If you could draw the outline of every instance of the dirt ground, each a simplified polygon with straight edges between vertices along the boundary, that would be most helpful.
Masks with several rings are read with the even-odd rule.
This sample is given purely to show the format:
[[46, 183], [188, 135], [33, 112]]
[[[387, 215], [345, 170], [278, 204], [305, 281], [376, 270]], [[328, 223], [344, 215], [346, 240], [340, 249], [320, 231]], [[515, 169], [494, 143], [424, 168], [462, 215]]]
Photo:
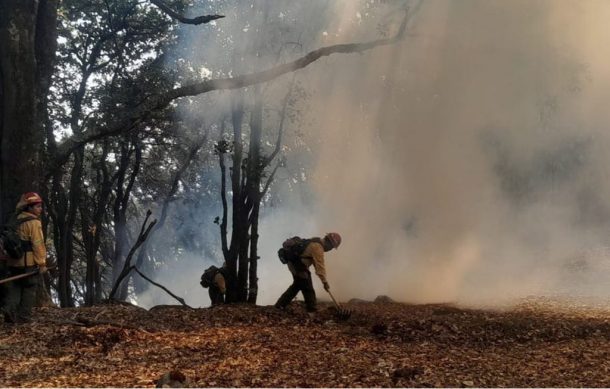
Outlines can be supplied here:
[[476, 310], [447, 305], [411, 305], [395, 303], [352, 303], [346, 305], [354, 312], [348, 321], [337, 320], [333, 307], [324, 303], [316, 317], [309, 317], [298, 303], [293, 303], [288, 312], [279, 311], [272, 307], [237, 305], [192, 310], [181, 307], [157, 307], [149, 311], [129, 305], [109, 305], [69, 309], [43, 308], [36, 310], [33, 323], [17, 325], [0, 324], [0, 386], [91, 387], [152, 387], [163, 374], [170, 372], [186, 386], [205, 387], [551, 387], [610, 387], [610, 309], [604, 306], [564, 300], [528, 299], [507, 310]]

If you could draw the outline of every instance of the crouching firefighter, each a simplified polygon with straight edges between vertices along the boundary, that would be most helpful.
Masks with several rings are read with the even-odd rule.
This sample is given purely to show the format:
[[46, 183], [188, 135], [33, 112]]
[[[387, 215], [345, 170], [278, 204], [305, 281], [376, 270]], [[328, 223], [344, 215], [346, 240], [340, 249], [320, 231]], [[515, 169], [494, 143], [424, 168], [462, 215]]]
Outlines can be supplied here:
[[274, 307], [282, 309], [289, 305], [293, 298], [297, 295], [299, 291], [303, 294], [307, 311], [312, 312], [316, 312], [316, 296], [309, 267], [313, 264], [315, 272], [322, 282], [326, 291], [331, 290], [327, 279], [325, 267], [324, 253], [333, 249], [337, 249], [341, 243], [341, 236], [335, 232], [325, 234], [324, 238], [315, 237], [310, 239], [302, 239], [298, 237], [294, 237], [286, 240], [278, 252], [281, 261], [287, 265], [293, 277], [293, 282], [277, 301]]
[[203, 288], [208, 288], [209, 295], [212, 307], [225, 303], [227, 288], [227, 272], [225, 266], [219, 268], [213, 265], [205, 270], [201, 277], [200, 283]]
[[[42, 198], [36, 193], [29, 192], [22, 195], [16, 207], [16, 232], [21, 242], [22, 253], [20, 257], [8, 257], [6, 272], [9, 277], [37, 271], [41, 274], [46, 273], [46, 257], [47, 253], [40, 219], [43, 208]], [[5, 283], [5, 295], [3, 311], [6, 322], [25, 322], [29, 320], [32, 308], [36, 301], [36, 291], [40, 280], [40, 276], [31, 276]]]

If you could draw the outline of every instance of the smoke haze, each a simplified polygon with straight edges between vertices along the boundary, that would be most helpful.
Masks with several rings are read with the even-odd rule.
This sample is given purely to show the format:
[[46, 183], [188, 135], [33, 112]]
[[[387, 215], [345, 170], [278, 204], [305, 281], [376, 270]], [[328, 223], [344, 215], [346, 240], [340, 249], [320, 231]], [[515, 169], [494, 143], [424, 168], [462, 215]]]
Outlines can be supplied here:
[[370, 297], [383, 293], [402, 301], [424, 302], [437, 301], [486, 302], [532, 294], [569, 293], [608, 295], [610, 286], [596, 275], [602, 267], [609, 271], [605, 250], [608, 228], [607, 146], [606, 115], [600, 104], [607, 89], [607, 72], [600, 54], [608, 40], [603, 21], [609, 6], [605, 2], [543, 1], [425, 1], [410, 27], [411, 36], [401, 45], [385, 48], [360, 57], [334, 57], [321, 79], [316, 95], [320, 132], [314, 136], [324, 137], [314, 181], [322, 205], [331, 212], [320, 212], [320, 224], [345, 233], [345, 245], [328, 259], [331, 278], [342, 296]]
[[[607, 1], [539, 0], [427, 0], [407, 2], [413, 15], [404, 42], [357, 55], [334, 55], [298, 72], [297, 78], [310, 93], [302, 108], [305, 116], [293, 133], [301, 133], [307, 148], [287, 153], [288, 170], [297, 160], [311, 167], [304, 182], [288, 190], [281, 180], [275, 187], [284, 201], [264, 209], [260, 227], [259, 304], [272, 304], [291, 281], [288, 271], [276, 260], [276, 252], [284, 237], [318, 235], [337, 230], [344, 238], [340, 249], [326, 254], [329, 283], [342, 301], [354, 297], [368, 299], [383, 294], [404, 302], [459, 302], [465, 304], [499, 304], [528, 295], [569, 294], [607, 298], [610, 294], [610, 264], [608, 240], [610, 212], [608, 109], [608, 73], [605, 50], [610, 44], [610, 5]], [[399, 2], [331, 1], [273, 3], [270, 14], [298, 17], [292, 33], [314, 47], [379, 38], [385, 27], [391, 35], [400, 23]], [[243, 25], [228, 18], [219, 21], [224, 34], [243, 32]], [[208, 68], [214, 70], [209, 58], [218, 58], [212, 46], [198, 52]], [[257, 57], [255, 68], [274, 63]], [[244, 48], [249, 46], [243, 34], [236, 38]], [[203, 306], [208, 296], [195, 299]], [[256, 40], [256, 30], [246, 35]], [[278, 97], [287, 89], [278, 88]]]

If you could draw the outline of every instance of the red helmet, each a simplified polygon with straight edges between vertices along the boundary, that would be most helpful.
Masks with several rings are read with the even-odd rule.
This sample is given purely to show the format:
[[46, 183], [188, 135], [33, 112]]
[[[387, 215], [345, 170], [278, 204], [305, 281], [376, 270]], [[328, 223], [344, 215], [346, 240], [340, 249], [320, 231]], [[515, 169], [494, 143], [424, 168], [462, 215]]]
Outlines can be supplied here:
[[333, 248], [337, 249], [341, 243], [342, 239], [339, 233], [334, 232], [330, 232], [325, 235], [325, 239], [326, 239], [332, 243]]
[[19, 210], [26, 208], [28, 206], [43, 203], [43, 201], [40, 195], [34, 192], [28, 192], [23, 194], [20, 198], [19, 202], [17, 204], [16, 209]]

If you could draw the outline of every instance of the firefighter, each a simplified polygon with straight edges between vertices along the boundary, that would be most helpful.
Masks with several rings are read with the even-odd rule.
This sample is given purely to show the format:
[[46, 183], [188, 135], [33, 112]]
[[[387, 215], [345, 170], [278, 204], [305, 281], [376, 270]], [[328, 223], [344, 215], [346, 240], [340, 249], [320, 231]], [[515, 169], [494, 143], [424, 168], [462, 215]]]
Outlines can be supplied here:
[[209, 289], [209, 294], [212, 306], [220, 305], [225, 303], [226, 289], [226, 280], [221, 270], [219, 270], [214, 277], [213, 281]]
[[306, 308], [308, 312], [314, 312], [317, 310], [316, 305], [316, 297], [311, 274], [309, 267], [313, 264], [315, 272], [323, 284], [326, 291], [331, 290], [327, 279], [325, 266], [324, 253], [333, 249], [337, 249], [341, 243], [341, 237], [337, 232], [332, 232], [325, 235], [323, 239], [317, 238], [310, 239], [297, 261], [291, 261], [287, 263], [289, 269], [293, 277], [293, 282], [277, 301], [275, 305], [276, 308], [283, 309], [287, 307], [300, 290], [304, 297]]
[[214, 306], [224, 304], [226, 299], [227, 285], [226, 268], [224, 265], [220, 269], [215, 266], [211, 266], [205, 270], [201, 277], [201, 286], [208, 289], [211, 305]]
[[[17, 220], [27, 218], [28, 220], [18, 225], [17, 232], [21, 240], [25, 255], [18, 259], [8, 258], [7, 263], [7, 276], [14, 276], [30, 272], [38, 269], [40, 274], [46, 273], [46, 259], [47, 253], [42, 228], [41, 218], [43, 207], [43, 200], [36, 192], [29, 192], [22, 195], [16, 207]], [[6, 294], [3, 308], [5, 321], [14, 323], [29, 321], [31, 310], [35, 303], [37, 288], [41, 278], [37, 276], [31, 276], [7, 283], [5, 288]]]

